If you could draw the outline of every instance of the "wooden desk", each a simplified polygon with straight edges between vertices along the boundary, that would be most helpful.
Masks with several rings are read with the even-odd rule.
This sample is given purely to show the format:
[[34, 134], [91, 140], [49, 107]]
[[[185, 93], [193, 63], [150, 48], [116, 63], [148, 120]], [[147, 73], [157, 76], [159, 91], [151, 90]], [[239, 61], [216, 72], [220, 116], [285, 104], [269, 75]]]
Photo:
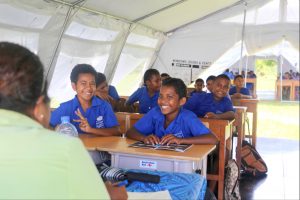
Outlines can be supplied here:
[[[209, 124], [210, 130], [216, 135], [219, 140], [219, 144], [218, 161], [218, 174], [212, 175], [208, 174], [207, 176], [207, 180], [218, 181], [218, 199], [221, 200], [223, 199], [224, 187], [225, 170], [226, 156], [226, 142], [230, 142], [231, 144], [231, 139], [232, 127], [234, 120], [231, 121], [227, 120], [209, 119], [205, 118], [201, 118], [199, 119], [203, 122], [208, 122]], [[229, 152], [231, 152], [231, 149], [229, 149]], [[215, 188], [210, 188], [213, 189]]]
[[247, 107], [247, 112], [251, 113], [253, 114], [252, 127], [252, 133], [251, 138], [252, 144], [255, 148], [256, 147], [257, 133], [257, 103], [260, 101], [257, 99], [232, 99], [232, 102], [234, 106], [242, 106]]
[[[195, 167], [199, 163], [201, 163], [202, 170], [201, 171], [203, 176], [206, 176], [206, 159], [207, 155], [215, 149], [215, 145], [194, 145], [184, 152], [177, 152], [171, 151], [159, 150], [136, 148], [131, 148], [127, 146], [137, 141], [131, 139], [118, 137], [95, 137], [88, 135], [81, 135], [80, 138], [88, 150], [95, 149], [101, 151], [108, 151], [112, 156], [112, 166], [117, 167], [131, 169], [139, 169], [156, 170], [178, 172], [182, 172], [191, 173], [195, 171]], [[140, 166], [142, 161], [152, 161], [154, 166], [146, 167], [141, 168]], [[174, 167], [170, 167], [171, 164]]]
[[234, 106], [234, 107], [236, 110], [235, 116], [235, 120], [233, 124], [233, 125], [237, 127], [238, 136], [237, 137], [237, 142], [236, 155], [236, 159], [239, 169], [241, 169], [241, 154], [242, 142], [244, 138], [245, 132], [245, 123], [246, 117], [247, 107], [241, 106]]
[[[290, 98], [285, 100], [289, 100], [293, 100], [291, 101], [299, 100], [299, 88], [300, 84], [298, 80], [282, 80], [282, 83], [281, 80], [277, 80], [276, 83], [276, 94], [277, 100], [281, 100], [281, 96], [282, 92], [281, 91], [283, 87], [288, 87], [289, 89], [289, 91], [288, 98]], [[298, 90], [297, 88], [298, 86]]]

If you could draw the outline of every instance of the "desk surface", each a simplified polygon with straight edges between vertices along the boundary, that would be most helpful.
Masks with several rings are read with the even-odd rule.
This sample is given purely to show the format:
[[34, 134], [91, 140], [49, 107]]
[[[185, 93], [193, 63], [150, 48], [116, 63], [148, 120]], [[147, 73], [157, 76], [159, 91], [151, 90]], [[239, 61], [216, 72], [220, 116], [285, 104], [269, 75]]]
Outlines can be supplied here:
[[141, 148], [133, 148], [127, 146], [137, 141], [131, 139], [118, 137], [95, 137], [87, 135], [81, 135], [80, 138], [88, 150], [96, 150], [112, 152], [121, 153], [131, 154], [145, 156], [162, 157], [160, 158], [176, 159], [183, 160], [198, 161], [204, 158], [212, 151], [217, 147], [214, 145], [193, 145], [188, 149], [184, 152], [179, 152], [164, 150], [145, 149]]

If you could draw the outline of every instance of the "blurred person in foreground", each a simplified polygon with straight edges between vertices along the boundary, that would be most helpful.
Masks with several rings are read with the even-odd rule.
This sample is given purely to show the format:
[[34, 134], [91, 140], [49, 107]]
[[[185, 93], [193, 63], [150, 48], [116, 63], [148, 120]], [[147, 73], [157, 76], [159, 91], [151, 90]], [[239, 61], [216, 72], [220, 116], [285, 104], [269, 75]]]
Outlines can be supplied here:
[[98, 173], [96, 168], [80, 140], [79, 139], [59, 134], [47, 129], [49, 123], [50, 111], [48, 103], [49, 99], [47, 95], [46, 86], [43, 76], [44, 71], [43, 66], [38, 57], [26, 48], [16, 44], [5, 42], [0, 42], [0, 133], [1, 137], [0, 144], [0, 199], [114, 199], [127, 199], [127, 194], [124, 187], [115, 187], [109, 183], [104, 184]]

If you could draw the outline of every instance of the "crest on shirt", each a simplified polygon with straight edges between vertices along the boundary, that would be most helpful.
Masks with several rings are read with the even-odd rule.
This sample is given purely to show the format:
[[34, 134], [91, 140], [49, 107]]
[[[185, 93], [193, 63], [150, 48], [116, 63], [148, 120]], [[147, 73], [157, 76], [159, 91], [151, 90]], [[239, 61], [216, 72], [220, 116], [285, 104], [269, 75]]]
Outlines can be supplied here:
[[103, 116], [98, 116], [96, 119], [96, 128], [104, 128]]

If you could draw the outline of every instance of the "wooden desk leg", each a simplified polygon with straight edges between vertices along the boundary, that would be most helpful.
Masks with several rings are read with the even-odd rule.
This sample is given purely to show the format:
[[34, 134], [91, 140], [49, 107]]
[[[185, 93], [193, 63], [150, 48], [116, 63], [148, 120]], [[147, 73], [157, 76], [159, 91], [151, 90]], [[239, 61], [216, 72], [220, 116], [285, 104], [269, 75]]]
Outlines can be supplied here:
[[244, 124], [240, 124], [240, 122], [238, 126], [237, 125], [238, 133], [237, 142], [236, 155], [236, 159], [239, 170], [241, 170], [241, 153], [242, 143], [244, 130], [243, 128]]
[[223, 134], [223, 137], [220, 138], [219, 157], [218, 175], [218, 200], [223, 200], [224, 185], [225, 171], [225, 160], [226, 146], [226, 142]]
[[256, 149], [256, 142], [257, 138], [256, 134], [257, 130], [257, 112], [256, 108], [254, 113], [253, 111], [253, 121], [252, 125], [253, 123], [252, 138], [252, 144]]

